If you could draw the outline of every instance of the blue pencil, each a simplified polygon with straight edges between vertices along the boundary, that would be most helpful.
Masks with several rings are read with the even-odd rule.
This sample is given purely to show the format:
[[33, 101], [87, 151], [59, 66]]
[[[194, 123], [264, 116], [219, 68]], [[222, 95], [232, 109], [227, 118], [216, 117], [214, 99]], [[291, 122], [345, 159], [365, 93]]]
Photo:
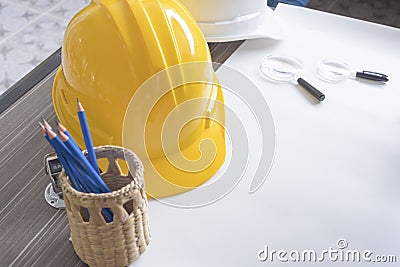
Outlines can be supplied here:
[[70, 150], [72, 154], [73, 151], [74, 152], [78, 153], [80, 157], [80, 155], [82, 152], [79, 147], [73, 139], [69, 132], [68, 131], [65, 126], [64, 126], [59, 122], [56, 119], [55, 123], [56, 122], [59, 132], [66, 135], [68, 137], [69, 141], [69, 146], [71, 146]]
[[[80, 148], [79, 147], [73, 139], [69, 132], [68, 131], [65, 126], [64, 126], [59, 122], [57, 120], [55, 121], [59, 131], [60, 132], [64, 134], [69, 138], [70, 142], [74, 148], [74, 150], [78, 152], [79, 154], [79, 150], [81, 152]], [[75, 169], [76, 176], [78, 176], [78, 175]]]
[[[63, 155], [70, 163], [74, 165], [75, 170], [83, 177], [87, 177], [87, 179], [82, 179], [81, 184], [85, 186], [86, 191], [97, 193], [103, 193], [98, 188], [95, 182], [90, 178], [92, 174], [88, 174], [88, 169], [90, 171], [91, 165], [85, 163], [88, 163], [86, 159], [82, 160], [81, 158], [77, 158], [80, 154], [84, 158], [81, 152], [76, 155], [68, 149], [65, 145], [51, 128], [51, 127], [48, 123], [44, 121], [51, 144], [55, 148], [58, 153]], [[95, 174], [94, 170], [91, 172]]]
[[[93, 180], [89, 178], [90, 176], [85, 170], [86, 168], [90, 169], [92, 167], [89, 165], [85, 166], [86, 160], [79, 149], [78, 155], [82, 156], [84, 160], [82, 161], [76, 158], [76, 153], [72, 153], [62, 140], [50, 129], [48, 129], [49, 141], [56, 151], [59, 151], [59, 154], [63, 155], [63, 157], [68, 158], [68, 161], [71, 165], [71, 169], [75, 169], [79, 173], [80, 177], [85, 177], [88, 179], [83, 179], [80, 181], [85, 188], [86, 191], [92, 193], [102, 193], [103, 190], [99, 189], [93, 182]], [[111, 222], [113, 219], [113, 215], [112, 211], [108, 208], [103, 208], [102, 212], [106, 222]], [[60, 133], [64, 138], [67, 135]], [[91, 170], [92, 174], [97, 174], [92, 170]], [[110, 191], [106, 185], [109, 192]], [[99, 178], [103, 183], [103, 181]]]
[[[111, 191], [97, 173], [92, 168], [92, 167], [83, 155], [82, 152], [70, 136], [65, 127], [57, 123], [60, 129], [64, 131], [60, 132], [61, 140], [51, 128], [51, 126], [44, 120], [47, 129], [40, 124], [46, 138], [59, 156], [60, 154], [60, 161], [64, 161], [61, 163], [71, 170], [67, 171], [73, 174], [69, 177], [73, 177], [80, 181], [77, 182], [79, 188], [79, 182], [81, 183], [84, 189], [81, 191], [85, 191], [89, 193], [102, 193], [111, 192]], [[113, 212], [108, 208], [103, 208], [102, 213], [107, 223], [113, 221]], [[89, 216], [89, 211], [85, 208], [85, 209]], [[64, 134], [65, 131], [68, 135]], [[50, 139], [47, 133], [49, 133]], [[102, 190], [98, 187], [102, 187]]]
[[[77, 174], [75, 169], [71, 168], [67, 161], [65, 159], [62, 153], [58, 152], [52, 141], [50, 139], [44, 126], [39, 122], [42, 132], [44, 136], [48, 142], [50, 144], [57, 155], [68, 177], [72, 184], [72, 185], [77, 191], [84, 192], [80, 184], [76, 179], [78, 179], [79, 178]], [[90, 217], [90, 215], [89, 210], [86, 208], [84, 209], [88, 217]], [[47, 124], [49, 128], [50, 126], [46, 121], [46, 125]]]
[[89, 128], [85, 112], [82, 105], [79, 100], [78, 98], [77, 100], [78, 116], [80, 123], [81, 128], [84, 139], [85, 145], [86, 145], [86, 149], [88, 152], [89, 160], [94, 170], [100, 174], [96, 157], [93, 144], [91, 137]]
[[71, 182], [73, 186], [76, 190], [80, 192], [84, 192], [84, 191], [81, 186], [77, 179], [78, 178], [75, 172], [68, 163], [68, 160], [67, 162], [62, 154], [60, 155], [58, 155], [58, 157], [65, 170], [65, 171]]
[[68, 136], [69, 140], [70, 139], [73, 144], [75, 148], [80, 150], [79, 146], [76, 143], [73, 139], [69, 132], [68, 131], [65, 126], [63, 126], [60, 122], [56, 121], [57, 126], [59, 131], [63, 133]]
[[67, 160], [70, 167], [75, 170], [76, 174], [75, 177], [77, 177], [85, 190], [85, 192], [90, 193], [102, 193], [102, 192], [92, 180], [93, 179], [87, 178], [90, 176], [80, 167], [82, 166], [75, 161], [75, 160], [70, 158], [70, 154], [66, 152], [65, 157], [69, 159]]
[[[73, 173], [75, 172], [75, 177], [77, 177], [79, 181], [83, 184], [86, 192], [89, 193], [102, 193], [101, 190], [100, 190], [87, 180], [88, 175], [81, 169], [79, 165], [74, 165], [76, 164], [73, 159], [73, 161], [68, 161], [71, 167], [70, 167]], [[106, 222], [111, 222], [113, 219], [113, 214], [111, 210], [107, 208], [102, 208], [102, 212], [105, 218]], [[89, 215], [89, 211], [87, 211], [88, 213]]]
[[[39, 122], [40, 128], [41, 126], [42, 133], [48, 142], [56, 153], [68, 177], [69, 177], [72, 184], [75, 189], [81, 192], [83, 192], [83, 191], [80, 185], [76, 180], [72, 172], [72, 171], [63, 156], [55, 147], [53, 143], [50, 139], [48, 135], [44, 126]], [[48, 123], [45, 121], [44, 121], [44, 122]]]
[[[58, 137], [54, 132], [49, 132], [49, 137], [50, 135], [49, 141], [52, 146], [55, 150], [58, 155], [62, 155], [66, 162], [70, 162], [69, 163], [72, 168], [70, 169], [75, 169], [75, 171], [80, 174], [74, 177], [75, 178], [88, 177], [89, 175], [85, 172], [82, 169], [81, 164], [77, 163], [70, 151], [66, 147], [64, 144]], [[86, 192], [100, 193], [102, 192], [98, 189], [96, 184], [90, 179], [80, 179], [79, 181], [82, 185], [84, 188]]]
[[101, 178], [99, 174], [94, 170], [92, 166], [88, 164], [86, 165], [87, 160], [86, 159], [80, 150], [75, 148], [71, 142], [71, 140], [64, 133], [60, 132], [59, 135], [63, 143], [72, 153], [72, 159], [73, 159], [82, 167], [92, 180], [103, 193], [107, 193], [112, 192]]
[[[91, 165], [81, 164], [83, 163], [87, 163], [87, 161], [78, 147], [73, 145], [72, 139], [62, 132], [59, 133], [62, 142], [71, 153], [71, 160], [72, 164], [77, 165], [76, 169], [85, 177], [90, 181], [90, 186], [92, 181], [98, 186], [90, 191], [93, 193], [107, 193], [111, 192], [111, 191], [98, 174], [94, 170]], [[113, 221], [113, 214], [111, 210], [107, 208], [102, 208], [102, 212], [107, 222]], [[86, 176], [85, 173], [86, 172]]]
[[[60, 134], [59, 134], [64, 144], [69, 150], [72, 154], [76, 155], [78, 161], [81, 160], [82, 162], [86, 162], [86, 160], [82, 154], [82, 152], [71, 136], [68, 131], [62, 124], [57, 121], [56, 122], [58, 129]], [[92, 175], [91, 176], [92, 172], [91, 169], [88, 174], [90, 175], [88, 176], [93, 178], [92, 179], [98, 186], [98, 188], [102, 188], [104, 191], [104, 193], [112, 192], [111, 191], [101, 178], [100, 176], [96, 175]], [[90, 169], [89, 165], [87, 167]], [[98, 171], [97, 174], [99, 174]]]

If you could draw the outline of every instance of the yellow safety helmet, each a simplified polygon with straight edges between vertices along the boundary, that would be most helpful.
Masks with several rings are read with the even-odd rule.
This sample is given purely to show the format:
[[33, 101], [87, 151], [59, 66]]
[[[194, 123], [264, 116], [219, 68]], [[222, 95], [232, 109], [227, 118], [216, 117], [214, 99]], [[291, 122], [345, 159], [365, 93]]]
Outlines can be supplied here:
[[[83, 148], [84, 142], [80, 130], [76, 104], [77, 97], [84, 106], [94, 145], [123, 145], [137, 153], [144, 163], [145, 171], [146, 191], [152, 197], [164, 197], [181, 193], [201, 185], [215, 174], [225, 160], [225, 135], [224, 124], [225, 114], [222, 91], [214, 72], [209, 76], [207, 66], [211, 66], [211, 58], [207, 44], [196, 22], [184, 6], [175, 0], [94, 0], [71, 20], [65, 32], [62, 50], [62, 62], [54, 81], [52, 94], [55, 111], [61, 123], [65, 125], [78, 144]], [[160, 72], [169, 77], [171, 89], [155, 102], [149, 114], [131, 113], [136, 112], [130, 105], [134, 96], [141, 97], [138, 92], [143, 84], [149, 85], [148, 81], [157, 81]], [[174, 133], [165, 123], [171, 114], [180, 114], [186, 118], [188, 113], [192, 113], [193, 119], [182, 125], [178, 135], [163, 135], [163, 130], [168, 128], [170, 133]], [[137, 125], [136, 132], [129, 132], [132, 126], [125, 120], [139, 115], [146, 120], [145, 125]], [[195, 99], [205, 100], [193, 104], [188, 112], [188, 105], [181, 105]], [[198, 159], [205, 156], [210, 159], [205, 167]], [[177, 76], [186, 83], [174, 83], [172, 75]], [[211, 140], [214, 146], [203, 146], [203, 140]], [[138, 141], [145, 141], [145, 149], [138, 146]], [[122, 137], [125, 123], [129, 133]], [[147, 94], [155, 94], [158, 90], [148, 90]], [[103, 163], [99, 162], [100, 168], [107, 168]], [[183, 160], [201, 165], [186, 164]], [[143, 104], [148, 100], [144, 93]], [[185, 77], [194, 75], [194, 79]]]

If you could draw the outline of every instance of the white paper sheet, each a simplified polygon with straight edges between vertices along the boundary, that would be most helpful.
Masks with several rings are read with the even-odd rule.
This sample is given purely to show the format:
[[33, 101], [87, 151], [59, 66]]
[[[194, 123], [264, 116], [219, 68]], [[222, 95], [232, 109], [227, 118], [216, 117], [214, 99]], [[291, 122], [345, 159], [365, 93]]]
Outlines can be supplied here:
[[[166, 206], [154, 201], [150, 202], [150, 222], [152, 238], [149, 248], [133, 266], [311, 266], [311, 262], [281, 262], [275, 257], [274, 261], [261, 262], [257, 257], [258, 252], [267, 246], [271, 250], [301, 251], [314, 250], [318, 253], [328, 248], [338, 249], [337, 241], [344, 238], [348, 245], [347, 249], [373, 252], [372, 258], [377, 255], [397, 255], [397, 263], [369, 263], [368, 266], [396, 266], [400, 260], [400, 77], [398, 73], [400, 61], [400, 30], [384, 26], [286, 5], [279, 5], [276, 12], [286, 24], [288, 35], [284, 41], [262, 40], [248, 40], [225, 64], [240, 71], [252, 80], [268, 103], [274, 118], [276, 137], [276, 151], [275, 160], [268, 178], [256, 193], [248, 194], [248, 186], [254, 174], [250, 170], [236, 188], [221, 200], [211, 205], [195, 209], [180, 209]], [[326, 94], [326, 100], [318, 104], [302, 89], [290, 84], [276, 84], [268, 82], [259, 76], [258, 67], [262, 58], [267, 54], [295, 56], [303, 62], [305, 68], [303, 77]], [[328, 84], [318, 79], [315, 72], [319, 62], [325, 58], [337, 59], [346, 62], [356, 70], [372, 70], [388, 74], [390, 81], [384, 85], [350, 79], [336, 84]], [[260, 154], [256, 149], [260, 138], [255, 132], [251, 142], [252, 160], [249, 165], [253, 166]], [[334, 262], [326, 258], [321, 265], [348, 266], [365, 266], [365, 261], [358, 264], [338, 260]], [[232, 106], [231, 99], [228, 95], [226, 102]], [[227, 125], [234, 123], [227, 120]]]

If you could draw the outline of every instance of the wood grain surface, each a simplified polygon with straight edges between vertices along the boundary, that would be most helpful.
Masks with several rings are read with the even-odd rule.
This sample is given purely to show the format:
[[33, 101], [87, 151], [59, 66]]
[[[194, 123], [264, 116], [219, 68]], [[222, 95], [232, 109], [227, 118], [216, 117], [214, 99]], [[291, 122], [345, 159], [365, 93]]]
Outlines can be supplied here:
[[[43, 157], [52, 150], [38, 130], [38, 123], [42, 117], [51, 122], [56, 119], [51, 100], [51, 89], [55, 73], [54, 71], [7, 109], [0, 116], [0, 262], [0, 266], [55, 266], [59, 267], [66, 266], [85, 266], [75, 254], [69, 238], [69, 227], [65, 210], [59, 210], [51, 207], [45, 202], [44, 195], [45, 188], [50, 181], [44, 170]], [[214, 43], [209, 45], [214, 62], [223, 63], [244, 41], [226, 43]]]

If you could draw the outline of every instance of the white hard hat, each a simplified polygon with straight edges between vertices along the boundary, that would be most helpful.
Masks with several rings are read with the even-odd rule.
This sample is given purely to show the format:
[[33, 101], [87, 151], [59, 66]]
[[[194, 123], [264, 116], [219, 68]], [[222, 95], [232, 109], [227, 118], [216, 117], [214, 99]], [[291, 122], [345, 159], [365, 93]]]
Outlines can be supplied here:
[[284, 35], [284, 30], [278, 16], [274, 13], [272, 9], [267, 6], [267, 1], [262, 0], [179, 0], [185, 5], [195, 18], [208, 42], [220, 42], [259, 38], [283, 39]]

